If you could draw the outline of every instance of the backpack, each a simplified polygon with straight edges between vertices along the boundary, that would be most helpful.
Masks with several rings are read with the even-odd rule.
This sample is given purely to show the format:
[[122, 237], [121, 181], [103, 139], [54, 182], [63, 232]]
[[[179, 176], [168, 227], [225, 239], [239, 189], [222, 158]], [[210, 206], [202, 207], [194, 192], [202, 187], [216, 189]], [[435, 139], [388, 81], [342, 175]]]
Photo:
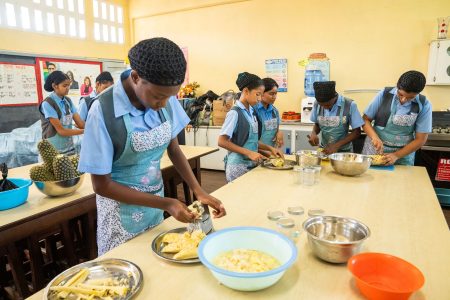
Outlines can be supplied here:
[[209, 125], [209, 119], [211, 118], [212, 108], [212, 101], [220, 97], [212, 91], [208, 91], [208, 92], [198, 98], [188, 102], [185, 106], [186, 113], [191, 120], [189, 124], [195, 127], [197, 127], [204, 124]]

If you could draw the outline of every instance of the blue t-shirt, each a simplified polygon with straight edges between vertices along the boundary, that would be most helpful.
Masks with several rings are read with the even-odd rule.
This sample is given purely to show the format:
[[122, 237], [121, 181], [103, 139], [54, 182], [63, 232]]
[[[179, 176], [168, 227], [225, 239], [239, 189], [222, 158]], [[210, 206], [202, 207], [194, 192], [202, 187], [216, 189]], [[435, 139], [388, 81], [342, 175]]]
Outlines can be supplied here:
[[[353, 129], [361, 127], [364, 125], [364, 120], [363, 120], [355, 102], [356, 101], [352, 101], [351, 103], [350, 110], [350, 120], [348, 120], [349, 124]], [[325, 109], [323, 110], [325, 118], [326, 117], [333, 116], [337, 116], [338, 109], [341, 105], [341, 104], [337, 102], [342, 99], [343, 101], [343, 96], [339, 95], [338, 101], [333, 105], [331, 109]], [[317, 110], [313, 108], [310, 119], [312, 122], [317, 123], [318, 121]], [[342, 102], [343, 106], [344, 102]]]
[[[87, 118], [81, 150], [78, 171], [99, 175], [103, 175], [111, 173], [114, 153], [112, 141], [106, 128], [101, 107], [99, 101], [95, 101], [92, 105]], [[150, 109], [143, 111], [139, 110], [132, 105], [124, 89], [120, 79], [113, 87], [114, 108], [115, 116], [119, 117], [129, 113], [134, 132], [135, 131], [147, 131], [161, 125], [161, 120], [157, 111]], [[179, 133], [188, 124], [190, 120], [177, 99], [173, 96], [169, 100], [173, 116], [172, 123], [172, 139], [177, 137]]]
[[[426, 97], [422, 110], [418, 114], [416, 121], [415, 127], [415, 131], [419, 133], [430, 133], [432, 130], [432, 107], [430, 102]], [[419, 103], [419, 94], [411, 101], [409, 101], [402, 105], [399, 100], [397, 93], [397, 88], [394, 88], [389, 92], [394, 95], [393, 100], [393, 104], [397, 106], [396, 115], [408, 115], [411, 109], [412, 102]], [[363, 113], [370, 119], [373, 121], [382, 103], [384, 90], [381, 90], [376, 96]]]
[[[226, 135], [230, 138], [231, 138], [235, 129], [237, 125], [238, 119], [238, 112], [234, 110], [230, 110], [227, 114], [221, 129], [220, 135]], [[254, 110], [251, 106], [249, 106], [249, 110], [247, 110], [242, 102], [238, 101], [237, 100], [236, 105], [245, 111], [244, 115], [245, 115], [249, 122], [253, 122], [255, 117], [253, 114]]]
[[278, 125], [280, 123], [280, 119], [278, 111], [272, 104], [269, 104], [266, 109], [262, 103], [263, 102], [258, 102], [254, 107], [255, 110], [258, 116], [262, 122], [273, 119], [273, 114], [275, 111], [275, 115], [278, 121]]
[[[88, 111], [87, 105], [84, 96], [79, 102], [79, 112], [80, 118], [84, 121], [86, 121], [87, 117]], [[93, 98], [97, 96], [97, 94], [95, 90], [88, 96], [91, 98]]]
[[[70, 105], [70, 103], [65, 97], [61, 98], [58, 96], [53, 92], [49, 96], [55, 101], [59, 108], [62, 114], [62, 116], [64, 116], [66, 111], [66, 104], [64, 103], [67, 103], [69, 107], [72, 114], [78, 113], [77, 112], [77, 110], [74, 105]], [[41, 108], [45, 118], [48, 119], [50, 118], [59, 119], [58, 116], [57, 112], [48, 102], [44, 101], [42, 104]]]

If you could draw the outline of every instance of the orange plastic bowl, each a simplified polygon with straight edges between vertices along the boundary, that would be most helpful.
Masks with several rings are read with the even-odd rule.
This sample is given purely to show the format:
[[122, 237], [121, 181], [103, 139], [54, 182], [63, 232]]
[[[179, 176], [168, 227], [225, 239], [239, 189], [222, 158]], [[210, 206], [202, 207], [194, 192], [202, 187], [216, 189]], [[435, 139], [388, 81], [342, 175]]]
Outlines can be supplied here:
[[391, 255], [380, 253], [362, 253], [354, 256], [349, 259], [347, 266], [350, 271], [354, 276], [356, 280], [356, 284], [363, 295], [372, 300], [399, 300], [408, 299], [412, 293], [420, 289], [423, 285], [425, 280], [423, 275], [420, 270], [413, 265], [406, 261], [397, 257]]

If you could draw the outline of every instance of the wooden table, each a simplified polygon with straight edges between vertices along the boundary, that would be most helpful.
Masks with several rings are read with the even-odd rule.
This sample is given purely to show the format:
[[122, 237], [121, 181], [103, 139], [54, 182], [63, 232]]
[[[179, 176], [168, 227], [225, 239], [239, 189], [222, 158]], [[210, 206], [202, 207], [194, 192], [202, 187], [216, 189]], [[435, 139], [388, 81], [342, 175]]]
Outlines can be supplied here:
[[[307, 187], [293, 184], [292, 171], [277, 171], [261, 168], [257, 168], [212, 194], [223, 201], [229, 214], [225, 218], [214, 220], [216, 230], [233, 226], [254, 226], [273, 227], [272, 223], [266, 219], [267, 210], [286, 210], [287, 206], [300, 205], [307, 211], [314, 208], [324, 209], [326, 213], [356, 218], [370, 227], [372, 234], [363, 247], [363, 251], [382, 252], [398, 256], [416, 265], [424, 274], [426, 282], [423, 288], [413, 295], [412, 299], [448, 299], [450, 292], [450, 234], [438, 202], [425, 169], [420, 167], [396, 167], [395, 171], [371, 170], [359, 177], [344, 177], [333, 172], [330, 166], [326, 165], [322, 171], [320, 182], [312, 187]], [[170, 218], [157, 227], [108, 252], [100, 258], [119, 258], [129, 260], [139, 265], [144, 274], [143, 288], [136, 299], [151, 299], [161, 297], [174, 299], [362, 299], [346, 266], [325, 263], [314, 257], [303, 233], [298, 243], [299, 254], [296, 262], [276, 285], [259, 292], [239, 292], [220, 285], [205, 267], [200, 264], [188, 265], [171, 264], [160, 260], [152, 253], [151, 243], [155, 236], [163, 232], [183, 225]], [[41, 299], [41, 292], [34, 295], [29, 299]]]
[[[88, 238], [89, 244], [88, 248], [90, 252], [89, 256], [91, 259], [97, 257], [96, 248], [95, 223], [96, 209], [95, 196], [89, 174], [86, 174], [82, 185], [73, 195], [52, 198], [44, 195], [33, 184], [30, 188], [28, 200], [25, 204], [10, 210], [0, 211], [0, 247], [6, 247], [10, 258], [12, 258], [11, 264], [20, 265], [19, 258], [17, 255], [17, 250], [14, 243], [59, 224], [67, 222], [71, 219], [87, 214], [89, 215], [89, 223]], [[201, 181], [200, 170], [200, 158], [211, 153], [218, 151], [218, 148], [206, 147], [180, 146], [198, 180]], [[161, 160], [161, 168], [164, 181], [168, 183], [171, 196], [176, 196], [176, 184], [180, 181], [180, 177], [166, 153]], [[21, 268], [14, 268], [13, 275], [20, 291], [26, 295], [27, 288], [24, 281], [24, 274]], [[29, 178], [29, 169], [34, 165], [30, 165], [9, 170], [9, 177]], [[75, 255], [70, 255], [69, 259], [74, 263]], [[39, 286], [43, 282], [34, 282]], [[39, 248], [35, 248], [37, 253]]]

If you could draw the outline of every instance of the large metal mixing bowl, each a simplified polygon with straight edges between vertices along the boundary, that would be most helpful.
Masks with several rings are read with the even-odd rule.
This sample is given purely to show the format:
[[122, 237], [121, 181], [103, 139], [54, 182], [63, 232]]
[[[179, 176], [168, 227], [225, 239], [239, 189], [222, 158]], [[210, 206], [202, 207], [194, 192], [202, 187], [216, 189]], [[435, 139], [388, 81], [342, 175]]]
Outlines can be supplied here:
[[351, 176], [355, 176], [360, 175], [366, 172], [370, 166], [372, 159], [368, 156], [359, 154], [351, 153], [336, 153], [329, 155], [330, 162], [333, 168], [336, 172], [342, 175]]

